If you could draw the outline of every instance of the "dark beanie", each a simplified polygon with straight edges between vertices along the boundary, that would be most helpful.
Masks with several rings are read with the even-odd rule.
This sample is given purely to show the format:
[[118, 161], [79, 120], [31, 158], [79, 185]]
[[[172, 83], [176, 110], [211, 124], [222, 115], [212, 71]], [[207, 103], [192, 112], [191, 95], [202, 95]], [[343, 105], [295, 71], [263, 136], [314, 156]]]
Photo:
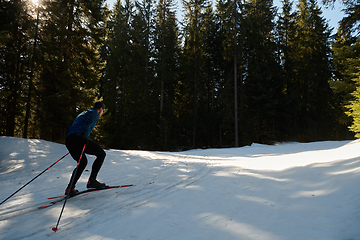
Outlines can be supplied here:
[[97, 102], [94, 104], [94, 108], [97, 109], [103, 108], [101, 109], [105, 110], [105, 104], [102, 102]]

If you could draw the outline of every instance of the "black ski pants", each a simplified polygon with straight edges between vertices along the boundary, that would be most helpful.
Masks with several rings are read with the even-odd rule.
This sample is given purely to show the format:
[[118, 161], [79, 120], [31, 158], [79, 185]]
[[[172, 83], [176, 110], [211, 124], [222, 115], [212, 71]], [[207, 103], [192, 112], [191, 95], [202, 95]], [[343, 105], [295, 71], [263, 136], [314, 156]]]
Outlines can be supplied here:
[[[89, 179], [96, 179], [98, 173], [102, 165], [105, 158], [106, 154], [102, 147], [94, 141], [81, 134], [72, 134], [67, 136], [65, 144], [71, 155], [74, 160], [78, 163], [83, 148], [85, 143], [87, 144], [84, 151], [87, 154], [97, 156], [92, 166], [92, 170]], [[87, 158], [85, 154], [83, 154], [79, 164], [77, 166], [78, 169], [75, 168], [74, 170], [68, 186], [70, 189], [74, 188], [76, 184], [83, 172], [88, 162]], [[72, 178], [74, 178], [73, 186], [70, 186]], [[75, 174], [76, 171], [76, 176]]]

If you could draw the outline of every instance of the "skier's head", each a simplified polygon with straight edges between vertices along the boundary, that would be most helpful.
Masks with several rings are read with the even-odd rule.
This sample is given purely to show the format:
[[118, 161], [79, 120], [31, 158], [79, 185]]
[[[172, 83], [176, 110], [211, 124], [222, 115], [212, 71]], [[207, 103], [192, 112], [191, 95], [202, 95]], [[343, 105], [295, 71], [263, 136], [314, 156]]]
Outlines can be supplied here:
[[104, 103], [99, 101], [100, 102], [96, 102], [94, 105], [94, 108], [97, 109], [97, 110], [103, 108], [101, 109], [105, 110], [105, 104]]
[[98, 112], [100, 116], [104, 113], [105, 108], [105, 104], [102, 102], [96, 102], [94, 105], [94, 110], [95, 108]]

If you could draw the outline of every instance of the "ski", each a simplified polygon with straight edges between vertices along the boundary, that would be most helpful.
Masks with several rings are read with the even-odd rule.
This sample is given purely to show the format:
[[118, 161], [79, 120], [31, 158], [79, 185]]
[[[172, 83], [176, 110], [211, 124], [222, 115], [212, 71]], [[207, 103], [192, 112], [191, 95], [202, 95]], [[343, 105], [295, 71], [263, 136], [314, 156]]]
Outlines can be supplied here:
[[[85, 193], [96, 191], [110, 189], [116, 188], [120, 188], [136, 186], [136, 185], [131, 184], [129, 185], [113, 186], [108, 186], [102, 189], [89, 189], [82, 191], [81, 191], [74, 195], [74, 196]], [[66, 197], [64, 195], [60, 195], [60, 196], [51, 197], [47, 198], [50, 200], [55, 199], [62, 198]]]
[[[70, 197], [66, 197], [69, 199], [77, 196], [83, 194], [91, 192], [93, 192], [110, 189], [119, 188], [132, 187], [137, 185], [129, 184], [131, 185], [108, 186], [104, 187], [106, 188], [98, 189], [88, 189], [81, 191], [78, 192], [74, 195]], [[66, 196], [62, 195], [63, 196], [52, 197], [47, 199], [51, 199], [51, 200], [55, 199], [55, 200], [50, 202], [49, 204], [38, 207], [38, 209], [41, 209], [49, 207], [54, 205], [57, 203], [61, 202], [65, 200]]]
[[[68, 197], [68, 199], [82, 194], [104, 190], [118, 188], [124, 188], [136, 186], [137, 185], [131, 184], [127, 185], [110, 186], [100, 189], [89, 189], [81, 191], [75, 194], [74, 196]], [[62, 195], [61, 196], [51, 197], [47, 199], [52, 200], [49, 204], [38, 207], [38, 209], [41, 209], [49, 207], [54, 205], [65, 200], [66, 196]], [[145, 185], [149, 185], [154, 184], [154, 181], [147, 184], [142, 184]]]

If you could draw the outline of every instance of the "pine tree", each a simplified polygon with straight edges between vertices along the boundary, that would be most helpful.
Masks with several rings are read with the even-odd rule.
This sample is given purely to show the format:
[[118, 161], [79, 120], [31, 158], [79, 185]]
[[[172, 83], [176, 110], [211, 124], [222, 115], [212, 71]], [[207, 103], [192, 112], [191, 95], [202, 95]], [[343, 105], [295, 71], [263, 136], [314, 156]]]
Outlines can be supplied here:
[[357, 37], [360, 32], [359, 28], [360, 22], [360, 5], [359, 1], [357, 1], [343, 0], [343, 5], [344, 3], [345, 7], [344, 11], [346, 15], [345, 16], [340, 22], [339, 27], [342, 32], [348, 35], [352, 35], [355, 39]]
[[[357, 37], [358, 33], [358, 26], [360, 18], [358, 13], [360, 9], [360, 5], [356, 2], [348, 1], [344, 3], [346, 7], [345, 11], [346, 15], [340, 22], [338, 30], [335, 39], [332, 45], [334, 69], [334, 76], [331, 82], [331, 86], [335, 93], [341, 103], [342, 109], [339, 119], [340, 123], [346, 126], [350, 126], [350, 130], [356, 133], [356, 137], [358, 137], [358, 104], [358, 79], [357, 75], [359, 71], [359, 62], [360, 44]], [[348, 138], [350, 137], [348, 132], [344, 130], [344, 135]], [[344, 113], [347, 113], [347, 117]]]
[[[219, 104], [218, 105], [219, 110], [218, 111], [221, 118], [219, 125], [220, 138], [220, 145], [231, 146], [236, 146], [236, 138], [239, 137], [242, 145], [245, 140], [242, 126], [243, 96], [243, 61], [243, 29], [242, 20], [243, 4], [239, 3], [242, 1], [227, 1], [219, 0], [216, 6], [217, 8], [216, 17], [217, 15], [218, 33], [217, 41], [220, 41], [220, 46], [217, 50], [221, 56], [221, 60], [217, 60], [217, 64], [216, 68], [220, 70], [219, 73], [217, 86]], [[235, 115], [236, 111], [241, 111], [237, 118]], [[238, 132], [234, 129], [234, 126], [240, 129]], [[235, 101], [240, 102], [237, 107]], [[238, 87], [235, 89], [235, 80]], [[238, 94], [235, 98], [235, 90]]]
[[[345, 113], [348, 111], [347, 107], [353, 99], [355, 97], [351, 94], [356, 90], [356, 85], [353, 74], [358, 72], [358, 68], [359, 64], [358, 59], [360, 51], [360, 45], [357, 40], [354, 42], [353, 38], [342, 32], [339, 28], [334, 42], [332, 43], [334, 72], [330, 85], [336, 95], [339, 102], [341, 102], [341, 106], [342, 110], [339, 114], [339, 121], [344, 127], [350, 126], [352, 121], [351, 114], [348, 117]], [[348, 138], [350, 137], [348, 132], [344, 130], [344, 135]]]
[[109, 101], [109, 112], [105, 119], [103, 126], [107, 133], [104, 137], [105, 141], [110, 147], [130, 148], [138, 148], [138, 147], [150, 149], [156, 145], [154, 141], [156, 137], [156, 103], [157, 97], [154, 93], [153, 34], [153, 19], [154, 9], [151, 1], [146, 0], [139, 2], [124, 1], [126, 5], [122, 6], [120, 1], [117, 2], [114, 13], [108, 25], [108, 38], [103, 49], [103, 55], [107, 62], [107, 66], [102, 77], [102, 86], [105, 102]]
[[299, 104], [296, 97], [294, 95], [294, 89], [295, 85], [293, 79], [294, 81], [294, 60], [296, 59], [296, 55], [292, 54], [293, 51], [292, 46], [292, 42], [294, 41], [296, 32], [296, 26], [295, 22], [296, 14], [292, 11], [293, 5], [293, 1], [287, 0], [282, 0], [282, 12], [279, 16], [278, 20], [276, 24], [276, 31], [278, 46], [278, 54], [281, 61], [282, 69], [282, 74], [283, 82], [285, 86], [284, 90], [285, 98], [283, 102], [282, 109], [284, 110], [283, 127], [282, 131], [284, 139], [292, 139], [295, 135], [296, 130], [298, 127], [296, 124], [296, 119], [294, 118], [299, 110]]
[[[201, 124], [199, 125], [198, 130], [199, 137], [197, 141], [201, 146], [220, 146], [219, 138], [221, 138], [220, 134], [221, 120], [223, 116], [221, 113], [221, 104], [220, 95], [222, 91], [221, 85], [223, 81], [222, 76], [224, 63], [222, 53], [223, 55], [222, 43], [223, 37], [220, 32], [220, 23], [215, 12], [213, 11], [212, 7], [208, 6], [205, 11], [203, 21], [201, 32], [202, 34], [202, 46], [204, 53], [203, 60], [202, 73], [200, 85], [199, 110], [199, 119]], [[214, 131], [209, 131], [211, 129]]]
[[39, 72], [37, 69], [38, 64], [40, 61], [40, 57], [38, 44], [41, 37], [39, 33], [42, 26], [41, 25], [43, 21], [41, 17], [43, 14], [43, 8], [41, 3], [35, 4], [33, 2], [29, 6], [28, 14], [32, 17], [31, 26], [28, 35], [31, 40], [28, 41], [32, 43], [31, 44], [29, 58], [30, 63], [29, 64], [27, 88], [24, 92], [24, 98], [27, 93], [26, 99], [25, 116], [23, 127], [23, 132], [22, 137], [26, 139], [30, 133], [32, 138], [35, 138], [38, 132], [36, 128], [37, 118], [35, 117], [36, 103], [37, 98], [34, 93], [35, 93], [36, 86], [39, 81]]
[[246, 129], [249, 129], [249, 134], [247, 138], [257, 142], [266, 142], [276, 139], [278, 126], [281, 124], [281, 114], [280, 103], [284, 86], [280, 73], [281, 71], [279, 58], [277, 60], [275, 37], [273, 34], [274, 26], [275, 9], [272, 5], [272, 0], [268, 1], [249, 1], [245, 6], [243, 29], [244, 33], [244, 52], [246, 61], [244, 67], [246, 70], [244, 80], [244, 90], [247, 108], [245, 113], [246, 115]]
[[329, 41], [330, 31], [328, 25], [325, 20], [321, 15], [321, 10], [313, 0], [300, 0], [298, 6], [299, 11], [296, 21], [297, 27], [295, 39], [291, 44], [293, 49], [292, 54], [294, 58], [294, 67], [293, 78], [294, 86], [290, 94], [296, 97], [299, 104], [299, 110], [296, 118], [299, 128], [299, 135], [302, 140], [315, 140], [324, 139], [332, 133], [328, 129], [334, 129], [335, 124], [333, 108], [335, 108], [334, 97], [328, 82], [331, 78], [330, 67], [330, 54]]
[[131, 57], [130, 44], [131, 40], [130, 31], [130, 26], [132, 19], [134, 9], [134, 5], [128, 0], [127, 0], [123, 6], [120, 0], [115, 5], [112, 15], [107, 23], [107, 35], [106, 40], [102, 49], [102, 59], [106, 62], [106, 66], [103, 71], [102, 77], [100, 82], [101, 86], [101, 93], [107, 106], [107, 112], [101, 125], [104, 134], [102, 140], [103, 143], [112, 148], [120, 148], [125, 146], [126, 139], [124, 138], [126, 131], [125, 97], [127, 90], [126, 80], [128, 76], [127, 66], [128, 61]]
[[[199, 99], [201, 96], [202, 81], [204, 80], [203, 75], [204, 54], [205, 54], [203, 46], [203, 33], [202, 28], [206, 27], [204, 22], [205, 12], [209, 6], [209, 2], [206, 0], [191, 0], [187, 1], [183, 1], [186, 13], [184, 19], [185, 23], [184, 36], [184, 43], [183, 52], [181, 60], [181, 72], [182, 70], [181, 79], [177, 87], [180, 94], [176, 96], [178, 111], [183, 113], [180, 125], [183, 127], [183, 131], [182, 135], [186, 136], [185, 143], [193, 146], [193, 147], [197, 146], [197, 142], [200, 138], [198, 133], [200, 120], [199, 117]], [[188, 138], [191, 134], [193, 138]]]
[[158, 97], [154, 95], [154, 74], [153, 51], [153, 20], [154, 10], [152, 1], [148, 0], [143, 0], [140, 2], [136, 2], [135, 7], [136, 9], [131, 26], [130, 32], [131, 38], [130, 50], [132, 54], [128, 64], [129, 79], [127, 79], [129, 86], [127, 89], [125, 107], [128, 107], [125, 111], [127, 115], [127, 120], [129, 124], [130, 136], [129, 142], [143, 148], [152, 149], [154, 144], [153, 138], [154, 140], [156, 137], [156, 119], [157, 115], [156, 110], [158, 105], [156, 101]]
[[22, 132], [23, 116], [24, 109], [25, 104], [23, 100], [28, 84], [28, 71], [30, 63], [31, 53], [31, 45], [30, 32], [32, 29], [32, 17], [28, 14], [30, 6], [26, 6], [26, 2], [18, 0], [12, 1], [1, 1], [0, 5], [1, 17], [1, 25], [0, 29], [1, 33], [0, 58], [0, 97], [1, 101], [0, 106], [0, 134], [10, 136], [21, 136]]
[[174, 90], [179, 73], [179, 56], [180, 52], [178, 27], [176, 21], [176, 13], [174, 9], [175, 6], [173, 0], [160, 0], [157, 5], [155, 19], [154, 45], [155, 49], [154, 59], [155, 63], [156, 80], [155, 87], [155, 93], [160, 96], [159, 103], [159, 144], [161, 148], [166, 149], [170, 147], [175, 147], [173, 139], [176, 135], [176, 131], [170, 127], [172, 122], [174, 121], [173, 104]]
[[38, 108], [38, 115], [40, 122], [41, 138], [53, 140], [61, 139], [65, 134], [66, 129], [73, 119], [79, 112], [92, 105], [97, 92], [97, 85], [99, 78], [99, 73], [102, 66], [100, 64], [100, 56], [98, 50], [103, 39], [106, 10], [103, 6], [104, 0], [87, 1], [69, 0], [60, 0], [62, 1], [47, 2], [46, 9], [46, 16], [47, 20], [42, 27], [43, 38], [41, 44], [41, 54], [43, 57], [41, 67], [40, 82], [38, 88], [39, 103]]
[[353, 118], [353, 122], [349, 129], [355, 133], [355, 137], [359, 138], [360, 136], [360, 72], [359, 61], [358, 57], [355, 61], [357, 62], [357, 72], [353, 74], [354, 78], [352, 80], [355, 82], [356, 86], [356, 90], [352, 92], [353, 98], [353, 100], [351, 100], [349, 105], [346, 107], [350, 110], [346, 113]]

